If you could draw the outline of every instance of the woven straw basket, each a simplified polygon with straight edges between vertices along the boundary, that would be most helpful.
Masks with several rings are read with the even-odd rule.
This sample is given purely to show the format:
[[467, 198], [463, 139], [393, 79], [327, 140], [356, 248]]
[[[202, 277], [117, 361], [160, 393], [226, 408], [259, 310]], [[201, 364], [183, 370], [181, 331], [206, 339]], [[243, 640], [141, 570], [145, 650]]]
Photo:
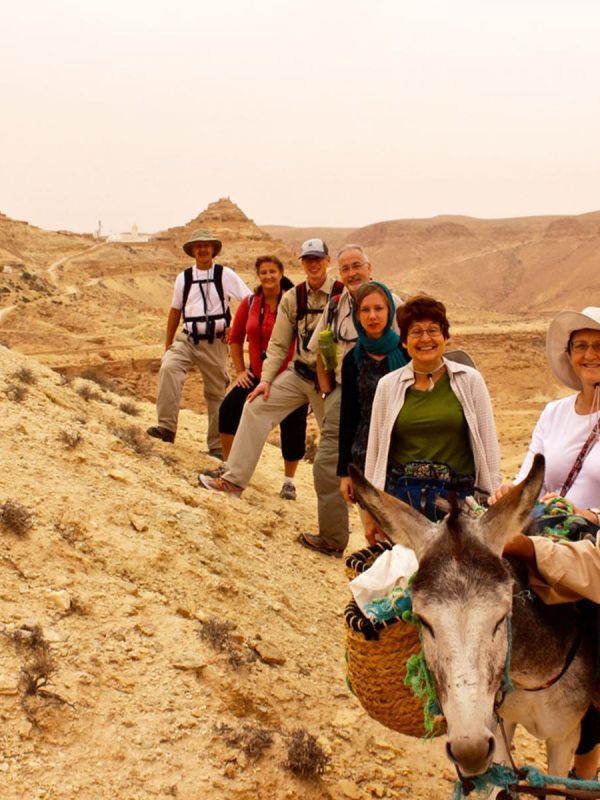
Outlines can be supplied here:
[[[346, 608], [347, 677], [351, 688], [361, 704], [371, 717], [387, 727], [406, 735], [422, 737], [427, 734], [424, 724], [423, 704], [404, 683], [407, 658], [421, 650], [417, 627], [400, 619], [383, 624], [371, 623], [360, 611], [356, 603], [352, 602]], [[346, 558], [346, 572], [350, 579], [365, 571], [389, 545], [379, 544], [356, 553]]]

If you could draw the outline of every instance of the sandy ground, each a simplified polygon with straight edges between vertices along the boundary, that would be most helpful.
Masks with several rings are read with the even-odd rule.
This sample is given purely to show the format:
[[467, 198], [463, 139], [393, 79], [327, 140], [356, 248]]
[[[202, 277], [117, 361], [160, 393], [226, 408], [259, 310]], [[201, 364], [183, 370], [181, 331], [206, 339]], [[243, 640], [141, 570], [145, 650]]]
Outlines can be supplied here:
[[[13, 501], [32, 513], [32, 528], [22, 535], [0, 528], [1, 619], [0, 676], [0, 778], [3, 799], [145, 800], [152, 797], [205, 798], [421, 798], [428, 800], [450, 797], [453, 778], [441, 741], [423, 742], [389, 731], [370, 719], [347, 689], [344, 678], [343, 609], [349, 597], [342, 562], [304, 551], [294, 540], [298, 533], [316, 525], [310, 464], [300, 464], [297, 502], [280, 500], [281, 464], [278, 448], [268, 444], [251, 485], [240, 500], [199, 490], [195, 474], [212, 461], [203, 452], [206, 418], [195, 410], [183, 410], [176, 446], [153, 442], [142, 433], [154, 420], [153, 404], [117, 395], [79, 377], [69, 382], [34, 360], [0, 346], [0, 502]], [[561, 392], [547, 374], [542, 345], [543, 320], [525, 325], [514, 319], [497, 319], [480, 326], [467, 314], [457, 321], [455, 343], [470, 349], [492, 390], [507, 475], [516, 469], [541, 405]], [[314, 736], [330, 760], [320, 780], [299, 779], [286, 765], [291, 735], [299, 728]], [[44, 687], [52, 696], [26, 695], [20, 678], [36, 653], [26, 641], [38, 624], [52, 656]], [[541, 763], [540, 747], [523, 735], [517, 740], [520, 760]], [[359, 520], [354, 512], [350, 550], [364, 546]], [[220, 631], [223, 649], [215, 651], [205, 634]], [[260, 754], [256, 741], [271, 736], [273, 742]]]

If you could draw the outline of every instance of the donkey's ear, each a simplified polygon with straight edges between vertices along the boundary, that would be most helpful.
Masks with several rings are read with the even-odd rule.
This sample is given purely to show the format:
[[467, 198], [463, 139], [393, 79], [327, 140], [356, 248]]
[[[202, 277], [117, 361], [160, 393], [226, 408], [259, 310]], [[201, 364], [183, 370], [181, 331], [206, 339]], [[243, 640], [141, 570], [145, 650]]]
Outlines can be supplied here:
[[481, 519], [481, 526], [485, 543], [497, 554], [501, 555], [505, 543], [517, 534], [522, 532], [530, 518], [532, 510], [540, 494], [543, 483], [545, 461], [543, 455], [536, 454], [529, 472], [525, 479], [520, 483], [516, 485], [496, 503], [491, 508]]
[[352, 481], [354, 494], [360, 505], [369, 512], [379, 526], [393, 542], [412, 548], [415, 552], [418, 560], [439, 535], [439, 528], [425, 517], [403, 502], [376, 488], [370, 483], [358, 469], [350, 464], [349, 470]]

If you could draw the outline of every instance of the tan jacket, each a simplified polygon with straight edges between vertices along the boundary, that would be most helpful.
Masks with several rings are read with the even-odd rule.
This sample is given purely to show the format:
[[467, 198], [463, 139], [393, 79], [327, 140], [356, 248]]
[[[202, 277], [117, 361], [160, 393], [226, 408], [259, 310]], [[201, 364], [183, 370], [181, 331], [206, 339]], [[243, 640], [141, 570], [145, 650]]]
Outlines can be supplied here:
[[[295, 339], [300, 339], [296, 343], [296, 349], [289, 368], [293, 368], [293, 360], [299, 360], [316, 370], [316, 354], [307, 349], [314, 328], [321, 314], [308, 314], [298, 323], [297, 318], [296, 288], [293, 287], [284, 294], [281, 300], [272, 334], [267, 349], [267, 356], [263, 366], [261, 379], [270, 383], [274, 380], [287, 356], [290, 346]], [[307, 284], [307, 305], [309, 309], [325, 309], [334, 280], [328, 277], [320, 289], [316, 291], [312, 290]]]
[[574, 601], [585, 598], [600, 604], [600, 552], [598, 545], [588, 540], [577, 542], [555, 542], [547, 537], [530, 537], [534, 545], [537, 569], [540, 576], [530, 573], [530, 585], [543, 601], [549, 604]]

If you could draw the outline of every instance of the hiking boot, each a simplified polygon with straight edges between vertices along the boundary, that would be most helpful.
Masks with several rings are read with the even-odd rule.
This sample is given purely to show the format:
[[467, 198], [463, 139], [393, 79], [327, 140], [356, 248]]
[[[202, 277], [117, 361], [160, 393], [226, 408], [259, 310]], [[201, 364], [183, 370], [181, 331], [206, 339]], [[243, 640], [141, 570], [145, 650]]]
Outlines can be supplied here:
[[327, 544], [320, 535], [316, 535], [309, 533], [300, 533], [297, 539], [299, 543], [308, 549], [338, 558], [343, 557], [344, 548], [339, 548]]
[[239, 497], [243, 491], [243, 487], [240, 487], [221, 477], [219, 478], [213, 479], [201, 474], [198, 477], [200, 485], [205, 488], [211, 491], [221, 492], [233, 496]]
[[210, 457], [223, 461], [223, 453], [222, 449], [218, 449], [217, 448], [213, 449], [209, 449], [208, 454]]
[[198, 479], [200, 482], [200, 475], [215, 479], [221, 478], [226, 471], [227, 468], [225, 464], [223, 464], [218, 467], [214, 469], [205, 469], [199, 474]]
[[287, 482], [284, 482], [279, 494], [280, 498], [288, 500], [296, 500], [296, 489], [295, 485]]
[[161, 440], [168, 443], [173, 443], [175, 439], [175, 432], [160, 426], [153, 426], [147, 429], [147, 434], [153, 437]]

